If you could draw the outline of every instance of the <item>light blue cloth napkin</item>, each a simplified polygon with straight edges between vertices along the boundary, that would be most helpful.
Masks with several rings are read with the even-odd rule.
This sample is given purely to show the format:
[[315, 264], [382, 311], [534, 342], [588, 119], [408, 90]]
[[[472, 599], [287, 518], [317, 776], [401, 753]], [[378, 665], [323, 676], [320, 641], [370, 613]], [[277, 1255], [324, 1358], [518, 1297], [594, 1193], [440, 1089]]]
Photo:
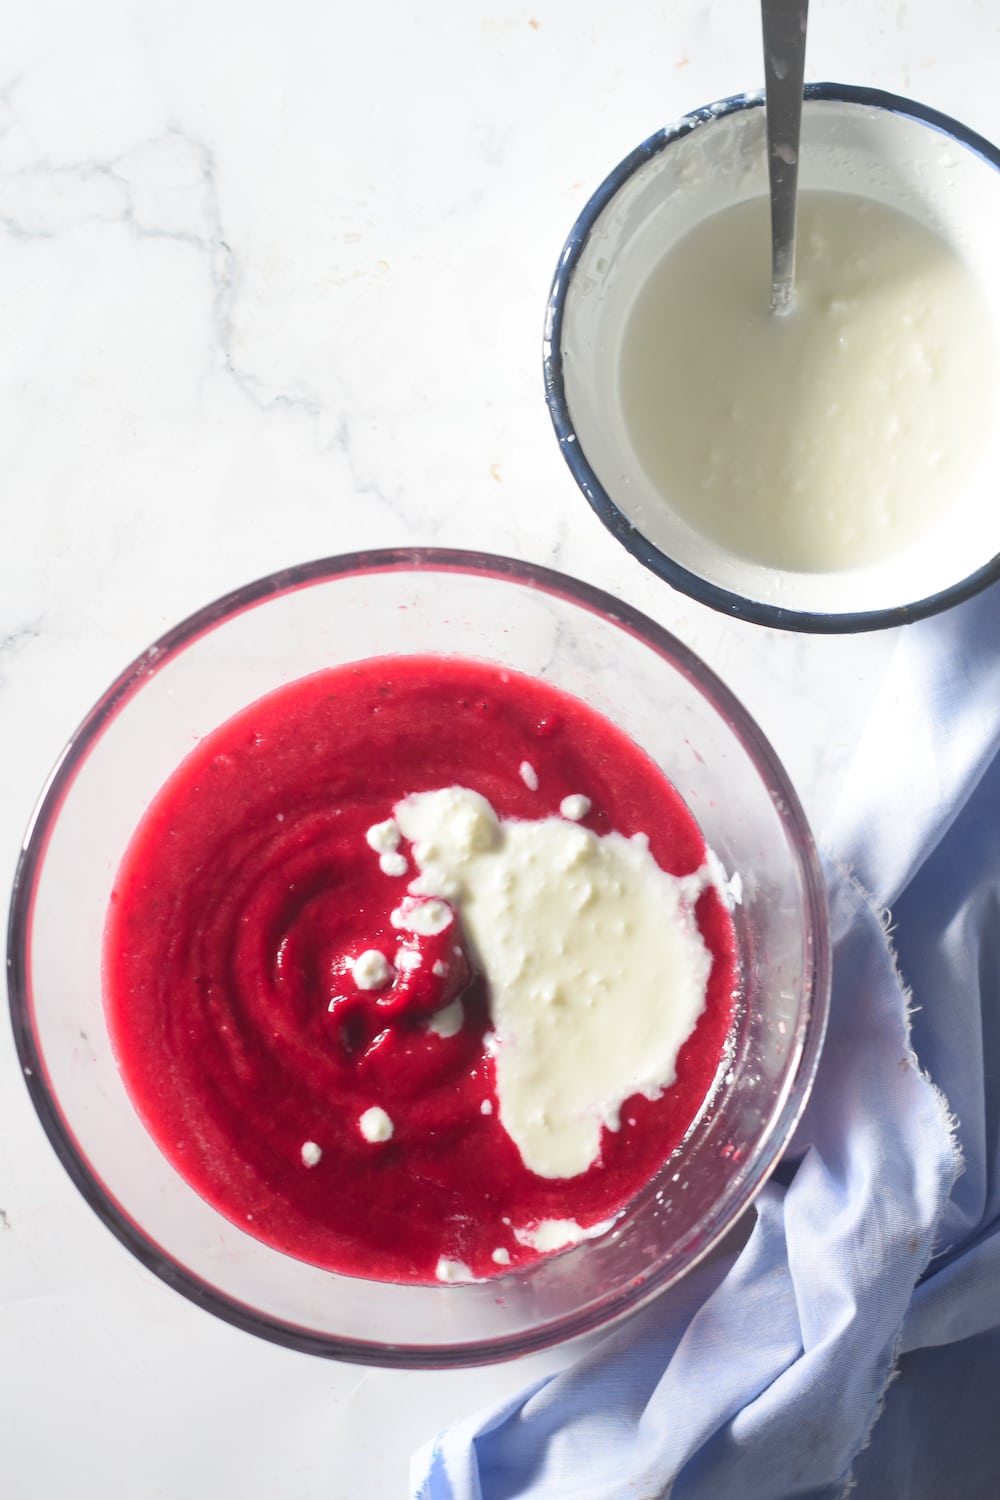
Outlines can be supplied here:
[[454, 1425], [414, 1458], [414, 1500], [816, 1500], [915, 1500], [996, 1500], [1000, 1495], [1000, 587], [963, 606], [901, 632], [885, 687], [824, 840], [834, 946], [834, 993], [830, 1028], [812, 1098], [787, 1156], [757, 1200], [754, 1229], [741, 1253], [700, 1269], [562, 1374], [548, 1378], [497, 1409]]

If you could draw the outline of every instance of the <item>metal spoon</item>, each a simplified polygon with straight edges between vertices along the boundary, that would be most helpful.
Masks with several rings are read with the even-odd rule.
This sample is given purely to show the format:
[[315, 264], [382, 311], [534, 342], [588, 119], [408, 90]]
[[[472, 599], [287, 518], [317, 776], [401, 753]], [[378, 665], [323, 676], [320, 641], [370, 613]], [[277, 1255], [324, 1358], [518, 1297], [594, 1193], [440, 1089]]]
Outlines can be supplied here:
[[796, 200], [808, 8], [808, 0], [761, 0], [761, 9], [765, 73], [765, 105], [772, 234], [772, 278], [770, 306], [772, 313], [788, 313], [792, 303], [795, 263]]

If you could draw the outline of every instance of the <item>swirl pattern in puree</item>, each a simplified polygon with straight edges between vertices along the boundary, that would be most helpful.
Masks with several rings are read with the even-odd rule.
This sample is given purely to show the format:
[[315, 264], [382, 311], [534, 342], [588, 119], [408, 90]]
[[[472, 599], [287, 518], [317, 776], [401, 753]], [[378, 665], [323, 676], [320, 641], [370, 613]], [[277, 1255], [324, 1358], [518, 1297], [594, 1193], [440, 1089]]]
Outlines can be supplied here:
[[[693, 920], [712, 961], [700, 1017], [676, 1056], [674, 1082], [627, 1098], [617, 1129], [602, 1128], [598, 1157], [571, 1178], [544, 1177], [528, 1169], [499, 1115], [490, 988], [462, 931], [460, 908], [446, 933], [401, 929], [399, 916], [417, 872], [407, 840], [386, 857], [369, 838], [403, 798], [459, 785], [483, 797], [501, 820], [557, 819], [565, 802], [589, 837], [646, 835], [653, 861], [671, 877], [689, 877], [704, 866], [707, 852], [699, 829], [676, 791], [639, 748], [589, 707], [542, 682], [484, 663], [454, 658], [393, 657], [332, 669], [290, 684], [253, 704], [202, 740], [155, 798], [135, 834], [116, 881], [105, 934], [105, 1004], [121, 1071], [136, 1107], [161, 1149], [198, 1192], [246, 1232], [291, 1255], [343, 1273], [407, 1282], [491, 1275], [559, 1246], [561, 1224], [583, 1233], [615, 1216], [668, 1158], [709, 1097], [723, 1058], [737, 980], [732, 921], [712, 881], [693, 902]], [[367, 988], [356, 960], [376, 952], [388, 959], [393, 982]]]

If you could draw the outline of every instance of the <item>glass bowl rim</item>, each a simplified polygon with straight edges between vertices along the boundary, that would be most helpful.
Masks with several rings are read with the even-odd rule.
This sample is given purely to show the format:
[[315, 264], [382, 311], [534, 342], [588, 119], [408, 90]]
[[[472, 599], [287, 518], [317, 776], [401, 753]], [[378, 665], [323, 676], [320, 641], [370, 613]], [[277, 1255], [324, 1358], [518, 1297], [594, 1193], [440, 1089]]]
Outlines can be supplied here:
[[[613, 501], [585, 456], [569, 410], [564, 381], [561, 342], [566, 298], [571, 279], [596, 221], [613, 198], [640, 168], [675, 142], [712, 121], [764, 106], [764, 90], [733, 95], [693, 110], [643, 141], [606, 176], [580, 212], [562, 248], [548, 296], [543, 343], [543, 375], [546, 401], [561, 453], [583, 495], [603, 524], [637, 561], [678, 591], [729, 616], [775, 628], [815, 634], [855, 633], [895, 627], [934, 615], [966, 600], [1000, 579], [1000, 553], [951, 586], [914, 602], [871, 610], [832, 612], [802, 610], [761, 602], [715, 584], [680, 564], [644, 536]], [[1000, 172], [1000, 148], [957, 120], [919, 102], [875, 88], [827, 82], [805, 84], [804, 101], [828, 101], [873, 108], [908, 118], [948, 136]]]
[[[395, 1368], [453, 1368], [489, 1364], [543, 1349], [587, 1333], [605, 1330], [638, 1310], [700, 1262], [737, 1221], [769, 1177], [788, 1142], [811, 1091], [826, 1030], [830, 996], [830, 932], [823, 873], [813, 838], [797, 795], [770, 743], [734, 694], [697, 655], [663, 627], [615, 596], [561, 572], [506, 556], [446, 548], [409, 547], [340, 554], [285, 568], [236, 588], [186, 617], [135, 658], [103, 693], [68, 740], [40, 792], [23, 839], [14, 878], [8, 923], [7, 968], [10, 1017], [23, 1078], [50, 1145], [78, 1191], [101, 1221], [143, 1266], [187, 1299], [231, 1325], [283, 1347], [336, 1360]], [[214, 628], [257, 606], [303, 588], [374, 573], [435, 571], [485, 577], [536, 589], [604, 618], [639, 640], [691, 681], [736, 734], [770, 794], [799, 864], [807, 927], [806, 1003], [797, 1030], [797, 1058], [785, 1077], [783, 1098], [762, 1151], [749, 1158], [720, 1224], [717, 1204], [705, 1217], [702, 1243], [677, 1267], [654, 1265], [641, 1283], [519, 1334], [438, 1345], [394, 1343], [321, 1333], [263, 1312], [210, 1285], [152, 1240], [102, 1184], [61, 1112], [55, 1091], [48, 1084], [42, 1047], [35, 1033], [29, 955], [33, 903], [51, 832], [82, 765], [107, 726], [151, 677]]]

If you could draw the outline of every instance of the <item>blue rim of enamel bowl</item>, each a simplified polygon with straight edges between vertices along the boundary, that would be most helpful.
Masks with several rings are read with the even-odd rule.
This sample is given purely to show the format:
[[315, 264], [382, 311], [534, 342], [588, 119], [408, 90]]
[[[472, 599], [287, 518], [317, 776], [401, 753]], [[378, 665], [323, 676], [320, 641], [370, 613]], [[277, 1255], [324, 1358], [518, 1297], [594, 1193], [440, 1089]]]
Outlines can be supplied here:
[[[563, 372], [562, 329], [568, 287], [596, 220], [623, 186], [642, 166], [672, 144], [711, 121], [763, 105], [763, 92], [735, 95], [697, 109], [648, 138], [619, 163], [591, 196], [572, 228], [561, 252], [548, 298], [543, 353], [545, 395], [561, 452], [576, 482], [602, 523], [636, 560], [680, 592], [727, 615], [771, 627], [817, 634], [851, 633], [888, 628], [923, 619], [970, 598], [1000, 578], [1000, 554], [954, 585], [914, 602], [869, 611], [815, 612], [768, 604], [725, 589], [680, 564], [647, 539], [615, 504], [589, 463], [569, 412]], [[934, 109], [901, 96], [865, 87], [823, 82], [805, 85], [805, 101], [832, 101], [875, 108], [907, 117], [947, 136], [1000, 172], [1000, 148], [956, 120]]]

